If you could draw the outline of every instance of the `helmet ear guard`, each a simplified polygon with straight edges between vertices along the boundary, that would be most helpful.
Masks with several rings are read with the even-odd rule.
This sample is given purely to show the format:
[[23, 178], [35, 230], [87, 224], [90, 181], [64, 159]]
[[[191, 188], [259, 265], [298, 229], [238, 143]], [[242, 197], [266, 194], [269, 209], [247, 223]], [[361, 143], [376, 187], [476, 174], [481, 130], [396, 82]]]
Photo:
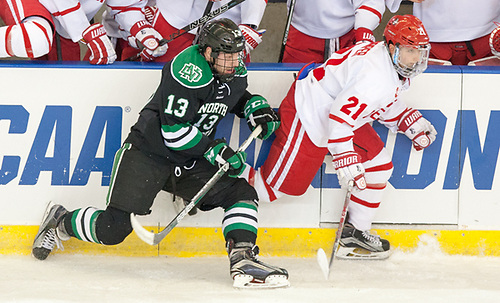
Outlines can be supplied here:
[[[396, 15], [390, 19], [384, 31], [384, 39], [387, 47], [394, 45], [395, 49], [393, 54], [391, 55], [392, 61], [396, 70], [402, 77], [411, 78], [423, 72], [427, 67], [430, 48], [429, 37], [421, 21], [416, 17], [412, 15]], [[419, 51], [420, 57], [418, 61], [410, 67], [402, 63], [401, 56], [401, 48], [411, 48]]]

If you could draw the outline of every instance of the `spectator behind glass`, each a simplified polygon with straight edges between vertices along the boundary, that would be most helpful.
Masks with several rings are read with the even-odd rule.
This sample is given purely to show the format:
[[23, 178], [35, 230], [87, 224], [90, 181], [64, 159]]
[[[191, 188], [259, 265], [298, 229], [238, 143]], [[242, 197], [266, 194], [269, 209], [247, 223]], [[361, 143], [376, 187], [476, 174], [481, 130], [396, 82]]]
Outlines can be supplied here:
[[360, 41], [369, 41], [374, 42], [373, 30], [380, 24], [385, 8], [384, 0], [336, 0], [334, 6], [331, 0], [296, 0], [294, 11], [282, 62], [312, 62], [321, 63], [332, 53], [342, 48], [349, 47]]
[[[163, 37], [167, 38], [180, 29], [203, 16], [209, 0], [164, 0], [160, 1], [150, 1], [146, 10], [146, 16], [153, 26]], [[246, 0], [218, 16], [217, 18], [228, 18], [237, 24], [245, 37], [245, 62], [250, 61], [249, 55], [251, 51], [261, 43], [263, 31], [257, 29], [262, 19], [267, 4], [267, 0]], [[187, 47], [193, 44], [196, 37], [197, 28], [188, 33], [181, 35], [174, 40], [168, 43], [168, 50], [165, 55], [155, 58], [154, 61], [165, 62], [173, 59], [176, 55]], [[135, 47], [124, 47], [122, 58], [126, 59], [135, 57], [138, 51]], [[231, 0], [214, 0], [212, 6], [211, 12], [228, 3]], [[119, 43], [123, 44], [125, 42], [121, 41]]]
[[[117, 58], [114, 47], [102, 25], [98, 23], [92, 24], [90, 22], [100, 10], [103, 4], [103, 0], [38, 0], [50, 13], [57, 33], [55, 45], [47, 55], [39, 58], [45, 60], [80, 61], [80, 46], [78, 42], [83, 42], [90, 50], [85, 58], [93, 64], [112, 64]], [[166, 51], [166, 47], [160, 47], [158, 42], [163, 38], [147, 23], [142, 9], [145, 5], [145, 1], [137, 0], [109, 0], [105, 3], [110, 7], [112, 16], [121, 27], [129, 33], [133, 32], [132, 36], [146, 47], [140, 55], [145, 57], [157, 55], [161, 55]]]
[[[463, 0], [411, 0], [413, 3], [413, 14], [422, 21], [429, 35], [431, 45], [430, 58], [433, 59], [448, 61], [455, 65], [467, 65], [469, 62], [492, 56], [492, 54], [489, 44], [489, 38], [491, 33], [496, 27], [495, 22], [500, 22], [500, 0], [481, 0], [477, 1]], [[386, 0], [387, 7], [394, 13], [399, 7], [401, 0]]]
[[21, 58], [37, 58], [46, 55], [52, 47], [54, 32], [54, 25], [50, 13], [36, 0], [20, 0], [16, 1], [10, 0], [0, 0], [0, 17], [5, 25], [0, 27], [0, 58], [18, 57]]

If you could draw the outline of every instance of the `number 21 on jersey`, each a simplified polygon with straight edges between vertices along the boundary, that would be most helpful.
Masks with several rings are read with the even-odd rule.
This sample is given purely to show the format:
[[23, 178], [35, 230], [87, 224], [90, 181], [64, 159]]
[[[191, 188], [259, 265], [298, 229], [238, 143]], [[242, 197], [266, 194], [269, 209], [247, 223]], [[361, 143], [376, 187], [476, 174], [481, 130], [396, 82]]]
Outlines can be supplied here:
[[347, 99], [348, 103], [342, 106], [340, 110], [343, 113], [349, 116], [354, 120], [356, 120], [362, 112], [366, 109], [367, 105], [367, 104], [359, 102], [359, 99], [354, 96], [351, 97]]

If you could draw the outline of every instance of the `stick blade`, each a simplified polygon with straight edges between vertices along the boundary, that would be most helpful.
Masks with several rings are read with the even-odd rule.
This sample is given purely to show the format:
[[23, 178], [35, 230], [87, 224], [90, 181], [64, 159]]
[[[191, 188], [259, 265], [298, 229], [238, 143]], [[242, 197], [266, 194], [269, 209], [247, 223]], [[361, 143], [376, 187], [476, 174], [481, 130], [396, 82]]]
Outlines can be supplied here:
[[323, 273], [326, 280], [328, 280], [330, 271], [329, 262], [325, 252], [322, 248], [319, 248], [317, 252], [317, 261], [321, 270]]
[[146, 243], [150, 245], [155, 245], [154, 237], [155, 235], [154, 233], [147, 230], [139, 223], [134, 213], [130, 213], [130, 218], [131, 224], [134, 230], [138, 237]]

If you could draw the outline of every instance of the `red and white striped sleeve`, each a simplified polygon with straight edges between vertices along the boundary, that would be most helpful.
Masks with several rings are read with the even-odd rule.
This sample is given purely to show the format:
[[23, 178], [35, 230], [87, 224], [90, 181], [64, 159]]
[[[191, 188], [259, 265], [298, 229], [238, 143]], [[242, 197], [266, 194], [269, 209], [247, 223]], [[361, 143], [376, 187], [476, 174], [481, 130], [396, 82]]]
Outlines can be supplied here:
[[106, 3], [110, 9], [110, 14], [118, 23], [122, 29], [129, 33], [133, 25], [140, 21], [146, 20], [144, 12], [144, 9], [148, 1], [146, 0], [107, 0]]
[[254, 25], [258, 27], [261, 21], [265, 11], [267, 4], [267, 0], [249, 0], [251, 1], [246, 1], [240, 4], [241, 8], [241, 19], [240, 24], [247, 24]]
[[32, 0], [0, 0], [0, 16], [6, 25], [0, 28], [0, 58], [11, 57], [36, 58], [47, 54], [51, 49], [54, 35], [53, 26], [49, 13], [38, 1]]
[[377, 28], [381, 21], [383, 15], [385, 11], [385, 0], [360, 0], [354, 1], [355, 13], [355, 20], [354, 29], [363, 28], [368, 29], [372, 31]]
[[411, 108], [408, 108], [406, 104], [400, 100], [396, 99], [396, 100], [388, 105], [388, 110], [379, 116], [378, 121], [384, 125], [390, 130], [395, 133], [398, 131], [398, 123], [400, 119], [407, 111], [411, 110]]
[[47, 9], [52, 15], [60, 24], [64, 29], [69, 36], [69, 37], [73, 42], [77, 42], [82, 39], [82, 33], [90, 26], [89, 19], [86, 14], [82, 7], [81, 3], [77, 0], [39, 0]]

